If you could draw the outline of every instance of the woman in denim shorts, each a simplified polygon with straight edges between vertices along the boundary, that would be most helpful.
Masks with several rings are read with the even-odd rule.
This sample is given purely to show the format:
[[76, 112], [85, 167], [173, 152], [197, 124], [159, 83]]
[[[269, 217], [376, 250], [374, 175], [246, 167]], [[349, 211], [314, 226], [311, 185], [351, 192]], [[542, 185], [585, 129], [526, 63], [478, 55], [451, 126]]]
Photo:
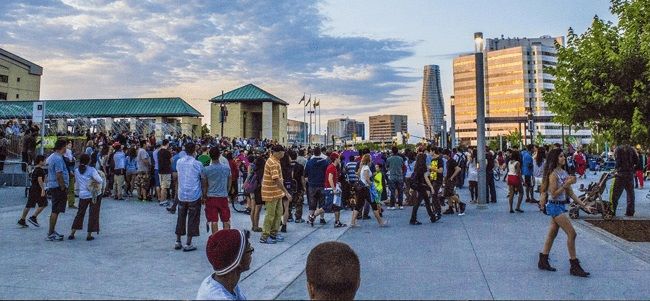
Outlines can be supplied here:
[[[548, 154], [542, 181], [540, 207], [543, 212], [551, 217], [550, 225], [547, 237], [542, 251], [539, 256], [538, 268], [542, 270], [555, 271], [557, 270], [549, 265], [549, 255], [551, 248], [560, 228], [566, 233], [568, 241], [567, 245], [570, 258], [570, 274], [575, 276], [586, 277], [590, 275], [582, 269], [576, 256], [575, 245], [576, 233], [568, 217], [564, 213], [567, 211], [565, 205], [569, 203], [568, 199], [569, 197], [579, 204], [583, 202], [576, 196], [571, 187], [576, 181], [575, 176], [569, 174], [564, 170], [566, 163], [566, 159], [561, 149], [552, 149]], [[593, 208], [585, 208], [590, 212]]]

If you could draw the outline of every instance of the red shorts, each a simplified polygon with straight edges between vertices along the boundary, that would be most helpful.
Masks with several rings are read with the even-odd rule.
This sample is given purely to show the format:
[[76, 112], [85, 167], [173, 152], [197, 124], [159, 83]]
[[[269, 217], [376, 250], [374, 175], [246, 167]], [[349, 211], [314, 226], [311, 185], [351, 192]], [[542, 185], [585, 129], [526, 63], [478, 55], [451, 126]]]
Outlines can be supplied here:
[[220, 217], [222, 222], [230, 222], [230, 215], [229, 202], [227, 197], [208, 197], [206, 201], [205, 207], [205, 211], [206, 217], [208, 222], [218, 222]]

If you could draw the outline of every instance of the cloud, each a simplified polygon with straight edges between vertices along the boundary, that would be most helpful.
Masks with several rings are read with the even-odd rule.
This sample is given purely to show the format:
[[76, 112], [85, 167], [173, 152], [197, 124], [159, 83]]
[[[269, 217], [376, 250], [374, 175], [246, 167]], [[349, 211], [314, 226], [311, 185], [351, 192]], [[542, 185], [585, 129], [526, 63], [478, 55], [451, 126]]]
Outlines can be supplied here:
[[[202, 99], [211, 92], [216, 95], [221, 89], [236, 88], [233, 84], [256, 83], [292, 103], [307, 91], [347, 106], [351, 113], [393, 106], [401, 96], [394, 93], [419, 79], [408, 75], [409, 71], [390, 64], [413, 55], [413, 44], [406, 41], [349, 36], [341, 37], [327, 35], [322, 32], [328, 19], [319, 11], [320, 2], [311, 0], [265, 1], [212, 1], [190, 0], [181, 2], [169, 0], [152, 1], [64, 0], [44, 0], [18, 1], [6, 0], [0, 3], [0, 46], [44, 66], [42, 95], [47, 98], [118, 97], [160, 94], [174, 91], [191, 99]], [[290, 107], [297, 112], [302, 108]]]

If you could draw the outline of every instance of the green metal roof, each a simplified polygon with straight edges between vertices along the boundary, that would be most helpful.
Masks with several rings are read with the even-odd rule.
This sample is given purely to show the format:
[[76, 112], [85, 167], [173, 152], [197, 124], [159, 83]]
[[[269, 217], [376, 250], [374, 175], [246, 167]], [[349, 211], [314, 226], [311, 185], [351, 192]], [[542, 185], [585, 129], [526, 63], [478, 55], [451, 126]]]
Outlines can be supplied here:
[[111, 99], [85, 99], [63, 100], [41, 100], [19, 101], [6, 101], [0, 102], [0, 119], [21, 118], [32, 118], [33, 101], [45, 101], [45, 113], [47, 118], [72, 118], [79, 117], [96, 118], [111, 117], [115, 118], [138, 117], [202, 117], [202, 114], [195, 109], [182, 99], [178, 97], [173, 97], [169, 98], [133, 98]]
[[245, 101], [254, 102], [262, 102], [269, 101], [280, 104], [285, 105], [289, 105], [288, 103], [281, 99], [275, 96], [260, 88], [253, 84], [248, 84], [246, 85], [221, 95], [216, 96], [209, 101], [214, 102], [247, 102]]

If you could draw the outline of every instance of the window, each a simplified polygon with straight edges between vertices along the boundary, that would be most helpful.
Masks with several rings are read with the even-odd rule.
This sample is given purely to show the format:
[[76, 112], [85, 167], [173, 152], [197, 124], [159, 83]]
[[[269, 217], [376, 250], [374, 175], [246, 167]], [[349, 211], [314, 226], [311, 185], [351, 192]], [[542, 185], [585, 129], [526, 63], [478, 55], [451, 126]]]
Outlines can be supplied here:
[[0, 82], [3, 83], [8, 83], [8, 76], [6, 75], [0, 75]]
[[21, 80], [21, 78], [19, 76], [17, 79], [17, 82], [20, 82]]
[[0, 100], [7, 100], [7, 93], [0, 92]]
[[19, 94], [16, 94], [16, 99], [19, 99]]

